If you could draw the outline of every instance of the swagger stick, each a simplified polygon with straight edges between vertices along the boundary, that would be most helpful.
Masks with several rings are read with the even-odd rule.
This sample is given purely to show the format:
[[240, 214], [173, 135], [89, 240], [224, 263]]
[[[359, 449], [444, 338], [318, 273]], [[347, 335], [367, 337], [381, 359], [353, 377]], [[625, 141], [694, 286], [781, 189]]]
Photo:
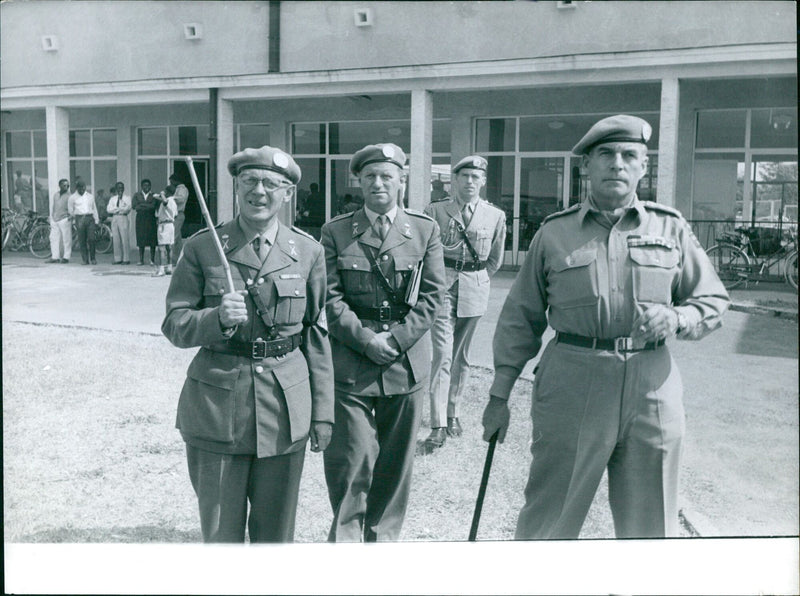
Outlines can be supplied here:
[[209, 211], [205, 202], [193, 164], [192, 158], [187, 156], [185, 158], [199, 204], [209, 231], [212, 237], [226, 275], [227, 284], [229, 293], [233, 293], [235, 290], [231, 274], [230, 267], [221, 244]]
[[475, 541], [476, 539], [484, 499], [489, 476], [492, 464], [493, 457], [499, 432], [499, 429], [490, 438], [480, 486], [468, 540]]

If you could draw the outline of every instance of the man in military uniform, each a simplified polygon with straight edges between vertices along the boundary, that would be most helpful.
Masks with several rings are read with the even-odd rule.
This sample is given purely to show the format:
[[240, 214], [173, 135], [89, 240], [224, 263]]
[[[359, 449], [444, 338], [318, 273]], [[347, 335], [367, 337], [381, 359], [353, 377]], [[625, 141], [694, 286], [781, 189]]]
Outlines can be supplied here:
[[711, 263], [680, 213], [672, 208], [638, 200], [636, 189], [647, 168], [646, 144], [652, 131], [647, 121], [622, 114], [598, 121], [572, 150], [582, 158], [592, 191], [587, 201], [547, 218], [534, 238], [525, 261], [501, 311], [494, 338], [495, 377], [483, 418], [485, 441], [496, 432], [502, 443], [509, 423], [508, 396], [525, 363], [538, 353], [547, 322], [557, 331], [540, 360], [533, 388], [532, 464], [516, 531], [516, 539], [562, 539], [577, 538], [604, 471], [608, 471], [609, 499], [617, 537], [661, 537], [678, 535], [678, 471], [684, 424], [681, 377], [664, 341], [669, 338], [698, 339], [719, 327], [730, 300]]
[[167, 313], [161, 331], [175, 345], [182, 348], [201, 347], [189, 367], [178, 405], [177, 425], [186, 444], [190, 478], [198, 498], [203, 539], [207, 542], [243, 542], [247, 525], [251, 542], [292, 542], [299, 486], [308, 438], [313, 452], [324, 451], [330, 439], [333, 420], [333, 377], [325, 314], [325, 267], [323, 247], [302, 231], [282, 225], [277, 216], [282, 204], [290, 200], [302, 172], [290, 155], [268, 146], [237, 152], [227, 164], [234, 181], [240, 216], [218, 228], [221, 247], [231, 265], [234, 292], [227, 287], [225, 270], [211, 233], [202, 231], [187, 240], [171, 281], [166, 300]]
[[483, 157], [472, 155], [461, 160], [452, 168], [452, 187], [455, 191], [455, 197], [427, 205], [425, 210], [439, 225], [442, 236], [447, 291], [432, 331], [433, 360], [430, 388], [430, 414], [431, 433], [419, 447], [420, 454], [427, 454], [444, 445], [447, 437], [459, 437], [463, 433], [458, 416], [458, 407], [469, 378], [469, 349], [480, 318], [487, 310], [490, 288], [490, 278], [501, 266], [505, 245], [505, 212], [480, 198], [480, 191], [486, 182], [487, 161]]
[[329, 541], [397, 541], [407, 507], [416, 440], [430, 369], [431, 355], [428, 333], [442, 298], [444, 279], [441, 243], [437, 224], [425, 215], [402, 209], [401, 202], [405, 191], [404, 152], [393, 143], [364, 146], [350, 161], [350, 171], [358, 178], [365, 201], [364, 208], [339, 216], [323, 226], [321, 240], [325, 250], [328, 275], [328, 316], [335, 369], [335, 427], [331, 443], [324, 455], [326, 480], [334, 516]]

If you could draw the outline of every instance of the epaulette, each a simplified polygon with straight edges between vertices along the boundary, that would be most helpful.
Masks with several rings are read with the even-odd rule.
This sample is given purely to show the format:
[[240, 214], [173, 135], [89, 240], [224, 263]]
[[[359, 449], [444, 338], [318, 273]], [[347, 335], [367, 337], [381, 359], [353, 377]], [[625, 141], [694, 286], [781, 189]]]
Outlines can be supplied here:
[[332, 218], [328, 223], [334, 222], [343, 219], [350, 217], [352, 217], [355, 212], [356, 211], [350, 211], [352, 212], [348, 212], [341, 214], [340, 214]]
[[[203, 233], [208, 233], [209, 229], [210, 228], [206, 227], [199, 230], [186, 239], [187, 240], [191, 239]], [[221, 228], [221, 227], [227, 223], [228, 222], [219, 222], [215, 227], [215, 229]]]
[[672, 207], [671, 207], [651, 201], [642, 201], [643, 206], [647, 209], [657, 211], [663, 212], [678, 218], [683, 218], [683, 214], [678, 210]]
[[431, 217], [422, 212], [407, 208], [404, 208], [405, 213], [425, 219], [432, 221], [434, 221], [435, 220]]
[[486, 205], [495, 209], [499, 211], [503, 211], [503, 209], [502, 209], [498, 206], [485, 199], [481, 199], [481, 202], [485, 203]]
[[580, 210], [582, 204], [578, 203], [564, 210], [553, 213], [544, 218], [541, 225], [543, 225], [549, 221], [569, 214], [574, 213]]
[[313, 242], [318, 243], [318, 242], [312, 235], [305, 231], [293, 225], [292, 224], [291, 229], [292, 231], [313, 241]]

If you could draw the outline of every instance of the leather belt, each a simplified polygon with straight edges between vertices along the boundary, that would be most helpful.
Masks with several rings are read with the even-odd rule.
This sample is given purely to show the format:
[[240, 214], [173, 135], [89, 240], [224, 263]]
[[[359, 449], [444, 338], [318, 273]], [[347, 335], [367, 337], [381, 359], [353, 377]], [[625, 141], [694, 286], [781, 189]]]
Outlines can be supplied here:
[[467, 271], [469, 272], [482, 270], [486, 268], [486, 261], [468, 261], [453, 259], [444, 256], [444, 263], [446, 267], [452, 268], [458, 271]]
[[394, 321], [399, 321], [403, 319], [411, 309], [407, 306], [386, 305], [388, 306], [373, 307], [351, 306], [351, 310], [361, 319], [383, 322]]
[[258, 340], [251, 342], [240, 342], [231, 340], [211, 345], [206, 347], [212, 351], [220, 353], [230, 354], [249, 357], [255, 360], [260, 360], [269, 357], [276, 357], [286, 355], [298, 347], [302, 344], [302, 337], [299, 333], [289, 337], [266, 341], [264, 340]]
[[664, 345], [665, 340], [661, 339], [655, 342], [650, 342], [638, 347], [634, 347], [634, 340], [630, 337], [620, 337], [608, 339], [601, 339], [566, 333], [556, 332], [556, 340], [557, 342], [575, 346], [615, 352], [620, 353], [638, 352], [648, 350], [654, 350]]

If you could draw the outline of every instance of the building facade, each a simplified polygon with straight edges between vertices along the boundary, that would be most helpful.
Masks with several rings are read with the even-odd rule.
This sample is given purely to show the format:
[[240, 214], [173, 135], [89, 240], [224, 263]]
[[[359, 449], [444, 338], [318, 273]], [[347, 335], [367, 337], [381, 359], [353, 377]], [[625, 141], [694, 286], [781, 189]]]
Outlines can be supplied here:
[[[716, 2], [325, 2], [59, 1], [1, 3], [2, 206], [46, 211], [59, 179], [81, 177], [98, 197], [120, 179], [132, 193], [146, 177], [160, 191], [175, 171], [190, 185], [184, 157], [193, 158], [202, 191], [219, 221], [233, 217], [235, 209], [226, 161], [239, 148], [269, 144], [292, 152], [303, 170], [296, 201], [282, 216], [317, 235], [322, 224], [361, 196], [346, 167], [352, 154], [366, 143], [395, 142], [409, 153], [408, 206], [421, 209], [441, 186], [449, 190], [450, 164], [473, 152], [490, 160], [485, 197], [506, 211], [508, 224], [506, 265], [519, 263], [543, 217], [587, 196], [587, 181], [570, 149], [596, 119], [619, 112], [638, 115], [653, 125], [649, 173], [639, 186], [640, 197], [677, 207], [692, 221], [702, 243], [710, 244], [722, 226], [743, 222], [797, 221], [797, 83], [796, 4], [790, 1]], [[194, 194], [187, 208], [186, 234], [203, 225]]]

